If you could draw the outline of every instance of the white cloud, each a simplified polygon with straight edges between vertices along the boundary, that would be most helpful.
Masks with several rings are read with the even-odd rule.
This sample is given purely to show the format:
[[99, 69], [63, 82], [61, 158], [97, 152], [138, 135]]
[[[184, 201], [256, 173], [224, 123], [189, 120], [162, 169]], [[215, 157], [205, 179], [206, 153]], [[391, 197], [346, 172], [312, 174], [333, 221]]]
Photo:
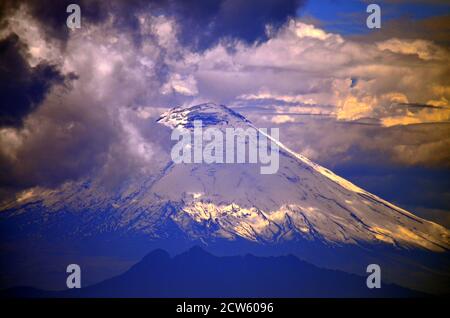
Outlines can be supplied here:
[[[449, 71], [449, 56], [447, 51], [430, 42], [396, 40], [369, 44], [352, 41], [296, 20], [291, 20], [277, 32], [271, 32], [268, 41], [250, 45], [239, 41], [224, 41], [203, 52], [192, 51], [178, 42], [178, 24], [167, 17], [142, 13], [139, 18], [142, 41], [137, 46], [130, 34], [116, 28], [111, 20], [95, 25], [84, 23], [81, 29], [71, 32], [65, 46], [45, 38], [35, 21], [23, 9], [9, 20], [8, 32], [15, 32], [29, 47], [28, 61], [32, 66], [43, 61], [58, 65], [64, 74], [74, 73], [79, 77], [67, 88], [54, 88], [37, 110], [24, 120], [24, 128], [0, 130], [1, 149], [9, 149], [5, 157], [18, 162], [17, 169], [29, 166], [27, 171], [39, 171], [41, 165], [49, 164], [46, 156], [31, 161], [24, 158], [40, 147], [40, 151], [49, 153], [61, 167], [55, 174], [68, 170], [71, 177], [76, 176], [73, 165], [64, 165], [65, 156], [83, 143], [99, 143], [101, 147], [84, 147], [85, 154], [77, 158], [82, 170], [95, 158], [107, 161], [110, 170], [112, 153], [125, 153], [128, 161], [141, 166], [154, 159], [157, 147], [146, 131], [146, 127], [162, 108], [204, 101], [214, 101], [230, 105], [265, 105], [275, 114], [267, 120], [273, 124], [289, 124], [298, 122], [297, 114], [311, 114], [332, 116], [338, 120], [357, 120], [367, 117], [377, 118], [386, 126], [449, 120], [450, 87], [446, 75]], [[354, 135], [348, 135], [348, 143], [341, 147], [330, 145], [321, 149], [299, 138], [307, 152], [315, 156], [334, 150], [340, 155], [350, 148], [349, 143], [356, 142]], [[419, 103], [437, 106], [414, 111], [399, 104]]]
[[177, 93], [188, 96], [193, 96], [198, 94], [197, 84], [195, 78], [191, 75], [183, 76], [179, 74], [175, 73], [176, 74], [171, 74], [169, 79], [167, 83], [165, 83], [163, 87], [161, 92], [164, 94]]
[[404, 55], [417, 55], [420, 59], [427, 60], [448, 60], [448, 52], [444, 49], [436, 45], [429, 41], [423, 40], [404, 40], [395, 38], [391, 39], [377, 43], [377, 47], [381, 50], [386, 50]]
[[[265, 102], [269, 105], [277, 105], [277, 102], [316, 105], [333, 105], [335, 118], [345, 120], [355, 120], [366, 117], [379, 118], [384, 123], [389, 122], [382, 119], [398, 116], [397, 111], [407, 112], [407, 107], [398, 104], [412, 103], [425, 104], [450, 98], [449, 88], [446, 78], [449, 68], [450, 57], [446, 50], [428, 41], [409, 41], [396, 39], [370, 44], [351, 41], [298, 21], [292, 20], [280, 30], [272, 34], [268, 41], [250, 46], [240, 42], [223, 42], [201, 54], [191, 53], [185, 56], [185, 61], [197, 82], [198, 95], [229, 104], [237, 104], [243, 101]], [[447, 110], [434, 109], [434, 116], [425, 116], [416, 112], [408, 115], [414, 117], [414, 121], [408, 120], [400, 123], [407, 124], [411, 122], [448, 121]]]

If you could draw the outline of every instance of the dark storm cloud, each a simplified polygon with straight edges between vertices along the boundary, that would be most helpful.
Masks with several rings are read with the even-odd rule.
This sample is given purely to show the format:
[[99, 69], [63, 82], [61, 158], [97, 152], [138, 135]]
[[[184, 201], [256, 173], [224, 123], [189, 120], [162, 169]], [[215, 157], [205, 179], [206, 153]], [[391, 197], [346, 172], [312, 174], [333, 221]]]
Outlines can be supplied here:
[[77, 105], [70, 109], [58, 112], [57, 105], [48, 105], [36, 116], [41, 128], [26, 140], [26, 145], [17, 153], [17, 157], [21, 159], [21, 164], [15, 167], [15, 180], [21, 182], [28, 182], [28, 185], [38, 184], [46, 186], [52, 186], [69, 179], [75, 179], [88, 173], [102, 165], [107, 155], [108, 149], [112, 142], [117, 139], [117, 131], [105, 111], [98, 109], [94, 112], [88, 110], [89, 101], [85, 101], [87, 105], [84, 110]]
[[60, 75], [55, 66], [41, 63], [34, 67], [30, 67], [24, 55], [26, 52], [26, 47], [22, 44], [17, 36], [13, 34], [0, 41], [0, 126], [19, 126], [22, 122], [23, 117], [33, 111], [43, 99], [51, 86], [55, 83], [59, 83], [63, 81], [64, 77]]
[[[250, 0], [246, 1], [230, 0], [189, 0], [185, 1], [165, 0], [156, 0], [152, 1], [136, 0], [129, 1], [119, 0], [106, 1], [84, 0], [78, 2], [82, 11], [82, 22], [97, 23], [104, 21], [109, 16], [113, 18], [115, 28], [129, 32], [138, 43], [141, 41], [138, 18], [140, 13], [149, 13], [157, 15], [166, 15], [175, 18], [180, 26], [179, 34], [181, 43], [195, 49], [206, 49], [224, 38], [238, 39], [248, 42], [252, 42], [265, 38], [265, 25], [280, 26], [290, 16], [294, 16], [298, 7], [302, 4], [302, 0]], [[18, 37], [12, 35], [0, 42], [0, 98], [2, 105], [0, 112], [0, 125], [19, 126], [23, 118], [37, 107], [53, 84], [63, 80], [56, 67], [43, 63], [33, 68], [28, 65], [25, 56], [27, 50]], [[65, 25], [67, 17], [66, 8], [73, 0], [52, 1], [44, 0], [26, 0], [22, 1], [3, 1], [0, 5], [0, 28], [5, 28], [7, 24], [6, 18], [25, 5], [33, 18], [37, 20], [46, 37], [57, 39], [63, 47], [68, 37], [69, 30]], [[167, 71], [164, 67], [164, 63], [156, 63], [161, 80], [165, 79]]]
[[259, 40], [266, 39], [265, 27], [268, 23], [276, 28], [286, 21], [288, 17], [295, 16], [296, 11], [303, 1], [297, 0], [249, 0], [245, 1], [233, 0], [189, 0], [180, 2], [181, 4], [177, 4], [178, 16], [182, 18], [181, 22], [183, 26], [182, 35], [182, 41], [186, 44], [190, 44], [195, 47], [203, 49], [215, 44], [222, 38], [237, 38], [245, 41], [249, 43]]
[[181, 27], [181, 40], [183, 44], [199, 49], [205, 49], [215, 44], [223, 38], [232, 38], [244, 40], [249, 43], [266, 38], [265, 27], [268, 23], [275, 27], [281, 26], [288, 18], [295, 16], [298, 8], [303, 4], [304, 0], [186, 0], [182, 1], [172, 0], [115, 0], [107, 1], [85, 0], [81, 1], [65, 0], [58, 1], [42, 0], [25, 0], [21, 1], [6, 1], [0, 4], [0, 26], [5, 23], [4, 18], [19, 8], [22, 3], [26, 4], [32, 16], [40, 22], [47, 35], [62, 40], [67, 40], [69, 30], [65, 25], [67, 17], [66, 8], [70, 3], [79, 3], [82, 13], [82, 22], [96, 23], [103, 21], [110, 16], [114, 19], [115, 27], [130, 31], [139, 38], [139, 28], [138, 15], [143, 12], [157, 15], [165, 15], [175, 18]]

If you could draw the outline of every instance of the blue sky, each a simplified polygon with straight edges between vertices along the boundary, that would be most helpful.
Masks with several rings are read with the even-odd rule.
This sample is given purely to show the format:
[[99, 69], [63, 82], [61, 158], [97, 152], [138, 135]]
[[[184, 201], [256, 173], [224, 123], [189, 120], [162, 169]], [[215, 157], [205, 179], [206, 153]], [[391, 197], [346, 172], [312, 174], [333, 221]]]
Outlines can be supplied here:
[[313, 18], [319, 20], [324, 29], [331, 32], [336, 32], [342, 34], [351, 35], [370, 32], [365, 25], [365, 21], [368, 15], [366, 12], [367, 5], [370, 3], [380, 4], [382, 15], [382, 24], [396, 19], [404, 18], [416, 20], [449, 14], [450, 4], [439, 1], [433, 3], [433, 1], [372, 1], [372, 2], [356, 0], [318, 0], [316, 1], [307, 1], [305, 6], [299, 8], [296, 15], [301, 18]]

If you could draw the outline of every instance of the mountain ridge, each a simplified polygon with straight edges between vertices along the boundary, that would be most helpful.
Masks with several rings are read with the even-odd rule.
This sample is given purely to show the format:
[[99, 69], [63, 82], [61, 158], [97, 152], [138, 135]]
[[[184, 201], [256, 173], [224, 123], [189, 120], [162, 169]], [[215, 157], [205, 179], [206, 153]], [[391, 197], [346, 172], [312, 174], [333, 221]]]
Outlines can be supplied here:
[[[71, 248], [88, 249], [106, 238], [117, 243], [131, 237], [138, 237], [139, 243], [129, 243], [140, 252], [133, 255], [143, 255], [150, 245], [174, 250], [200, 242], [212, 251], [223, 251], [225, 244], [232, 255], [233, 249], [276, 253], [281, 249], [322, 267], [333, 268], [360, 273], [368, 262], [385, 263], [387, 279], [414, 288], [417, 282], [409, 282], [418, 270], [426, 276], [448, 277], [449, 231], [440, 225], [420, 218], [358, 187], [284, 146], [281, 142], [272, 140], [280, 145], [280, 169], [274, 175], [261, 175], [257, 164], [175, 164], [168, 159], [156, 173], [123, 181], [124, 185], [116, 193], [103, 188], [95, 175], [88, 179], [67, 183], [56, 189], [33, 189], [25, 191], [13, 202], [0, 208], [0, 233], [6, 251], [18, 241], [31, 241], [33, 247], [39, 239], [46, 242], [61, 241]], [[226, 107], [213, 104], [203, 104], [194, 106], [170, 109], [156, 121], [166, 132], [175, 127], [191, 128], [192, 121], [204, 118], [207, 127], [222, 129], [229, 127], [255, 127], [245, 117]], [[411, 275], [400, 279], [406, 267]], [[351, 254], [345, 254], [344, 250], [351, 250]], [[24, 251], [31, 248], [24, 245]], [[124, 254], [131, 253], [124, 248]], [[440, 280], [433, 278], [433, 284]], [[341, 255], [342, 260], [335, 261]]]
[[382, 284], [380, 289], [369, 289], [366, 285], [365, 277], [329, 270], [322, 269], [301, 261], [293, 255], [273, 257], [259, 257], [249, 254], [237, 256], [218, 257], [207, 252], [197, 245], [172, 258], [165, 250], [157, 249], [147, 254], [143, 259], [123, 273], [119, 275], [96, 284], [76, 289], [51, 292], [24, 287], [15, 288], [1, 291], [0, 297], [28, 297], [32, 298], [51, 297], [65, 298], [78, 297], [213, 297], [397, 297], [423, 297], [428, 295], [389, 284]]

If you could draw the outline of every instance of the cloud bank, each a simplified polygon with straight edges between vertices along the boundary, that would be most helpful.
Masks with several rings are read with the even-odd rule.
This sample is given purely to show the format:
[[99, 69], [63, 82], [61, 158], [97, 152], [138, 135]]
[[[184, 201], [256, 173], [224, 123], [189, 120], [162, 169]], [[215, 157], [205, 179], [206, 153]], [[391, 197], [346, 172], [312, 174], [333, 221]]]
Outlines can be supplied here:
[[[170, 1], [145, 2], [141, 1], [81, 2], [83, 18], [82, 28], [72, 31], [64, 27], [66, 16], [64, 2], [55, 7], [42, 5], [34, 1], [6, 3], [0, 21], [1, 82], [0, 145], [1, 183], [3, 189], [20, 189], [37, 185], [52, 186], [96, 173], [110, 183], [119, 182], [129, 175], [157, 170], [166, 159], [168, 134], [154, 123], [154, 119], [167, 107], [211, 101], [235, 107], [266, 126], [283, 126], [281, 140], [314, 159], [349, 160], [358, 158], [355, 147], [364, 151], [386, 151], [389, 160], [406, 165], [445, 165], [449, 158], [450, 74], [448, 49], [428, 40], [393, 38], [370, 42], [349, 39], [300, 21], [294, 16], [300, 1], [242, 1], [224, 0], [205, 3], [201, 1], [178, 2]], [[352, 124], [373, 125], [370, 133], [348, 128]], [[337, 127], [343, 127], [339, 140], [333, 137]], [[326, 118], [326, 121], [307, 121], [313, 118]]]

